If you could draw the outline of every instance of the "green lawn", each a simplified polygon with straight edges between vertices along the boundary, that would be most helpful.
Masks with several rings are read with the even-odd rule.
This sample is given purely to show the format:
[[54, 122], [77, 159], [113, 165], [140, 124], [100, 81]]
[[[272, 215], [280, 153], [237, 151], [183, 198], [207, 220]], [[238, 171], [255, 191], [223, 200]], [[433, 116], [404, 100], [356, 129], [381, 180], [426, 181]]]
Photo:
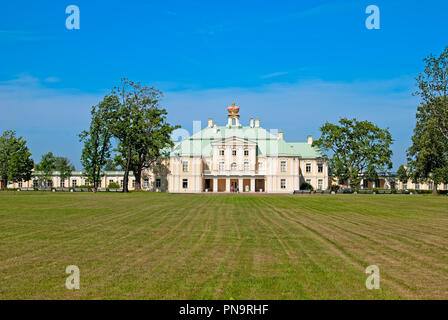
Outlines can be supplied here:
[[[119, 194], [12, 192], [0, 192], [0, 299], [276, 299], [376, 299], [415, 298], [448, 299], [448, 197], [426, 195], [309, 195], [293, 196], [203, 195], [182, 195], [158, 193], [143, 193]], [[65, 289], [65, 267], [72, 264], [81, 268], [81, 290]], [[374, 264], [380, 267], [381, 290], [366, 290], [364, 268]]]

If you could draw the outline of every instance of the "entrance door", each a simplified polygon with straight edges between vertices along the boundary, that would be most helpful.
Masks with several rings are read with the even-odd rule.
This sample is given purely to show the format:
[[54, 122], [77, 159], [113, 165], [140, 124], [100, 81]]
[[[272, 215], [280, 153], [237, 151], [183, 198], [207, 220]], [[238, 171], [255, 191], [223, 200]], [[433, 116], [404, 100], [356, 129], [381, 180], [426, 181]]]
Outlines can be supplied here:
[[238, 179], [231, 179], [230, 184], [231, 182], [231, 187], [230, 191], [232, 192], [233, 189], [233, 192], [236, 192], [238, 187]]

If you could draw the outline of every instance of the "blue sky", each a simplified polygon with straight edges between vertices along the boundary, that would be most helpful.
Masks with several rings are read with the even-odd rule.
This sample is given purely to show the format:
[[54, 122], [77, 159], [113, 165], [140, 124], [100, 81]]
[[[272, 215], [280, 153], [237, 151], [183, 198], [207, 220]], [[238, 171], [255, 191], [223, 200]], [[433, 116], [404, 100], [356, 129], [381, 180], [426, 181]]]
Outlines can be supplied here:
[[[226, 108], [233, 100], [241, 107], [242, 122], [248, 122], [249, 117], [259, 117], [264, 128], [281, 128], [287, 141], [305, 141], [308, 134], [318, 137], [320, 126], [326, 121], [335, 122], [341, 117], [355, 117], [372, 121], [383, 127], [389, 127], [395, 140], [393, 161], [395, 168], [405, 160], [405, 152], [410, 142], [418, 99], [412, 96], [416, 76], [423, 68], [422, 59], [431, 53], [439, 54], [448, 44], [447, 34], [448, 26], [448, 2], [440, 0], [414, 1], [310, 1], [140, 1], [18, 1], [0, 3], [0, 130], [13, 129], [26, 138], [36, 161], [47, 151], [70, 158], [78, 168], [81, 148], [76, 135], [88, 126], [90, 106], [98, 102], [123, 76], [161, 89], [166, 94], [163, 103], [169, 113], [169, 120], [192, 131], [192, 120], [201, 120], [204, 126], [208, 117], [213, 117], [220, 124], [225, 124]], [[81, 30], [66, 30], [65, 25], [65, 8], [72, 3], [80, 8]], [[365, 28], [366, 7], [371, 4], [378, 5], [381, 16], [381, 30], [369, 30]]]

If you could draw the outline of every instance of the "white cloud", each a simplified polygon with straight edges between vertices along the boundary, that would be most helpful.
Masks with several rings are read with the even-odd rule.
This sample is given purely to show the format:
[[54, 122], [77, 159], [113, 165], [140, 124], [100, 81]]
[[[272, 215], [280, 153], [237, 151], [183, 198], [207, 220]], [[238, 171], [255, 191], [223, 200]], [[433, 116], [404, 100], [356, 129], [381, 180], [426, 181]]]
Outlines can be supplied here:
[[261, 76], [262, 79], [264, 79], [276, 77], [288, 74], [288, 72], [276, 72], [272, 73]]

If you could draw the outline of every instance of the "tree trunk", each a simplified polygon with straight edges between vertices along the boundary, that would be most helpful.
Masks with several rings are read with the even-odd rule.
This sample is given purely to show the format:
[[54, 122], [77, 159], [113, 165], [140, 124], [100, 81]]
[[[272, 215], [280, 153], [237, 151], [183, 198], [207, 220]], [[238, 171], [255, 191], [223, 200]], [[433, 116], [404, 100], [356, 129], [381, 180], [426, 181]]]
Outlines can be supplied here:
[[135, 190], [141, 190], [141, 177], [142, 171], [139, 167], [134, 173], [135, 181]]
[[128, 188], [129, 170], [131, 158], [131, 149], [129, 146], [128, 149], [127, 159], [125, 171], [123, 182], [123, 192], [126, 193], [129, 191]]
[[438, 195], [437, 186], [437, 184], [435, 183], [433, 183], [432, 194], [434, 195]]

